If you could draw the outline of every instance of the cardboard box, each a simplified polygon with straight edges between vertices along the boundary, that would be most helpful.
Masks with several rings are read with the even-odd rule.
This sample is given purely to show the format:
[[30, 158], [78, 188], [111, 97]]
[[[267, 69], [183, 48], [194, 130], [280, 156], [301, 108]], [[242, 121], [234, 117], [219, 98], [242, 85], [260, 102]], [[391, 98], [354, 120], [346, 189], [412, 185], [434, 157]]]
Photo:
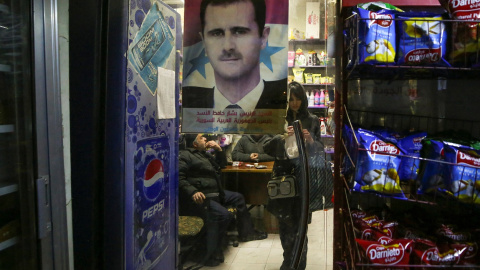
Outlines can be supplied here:
[[308, 39], [318, 39], [320, 34], [320, 3], [318, 2], [307, 2], [306, 5], [306, 29], [305, 38]]

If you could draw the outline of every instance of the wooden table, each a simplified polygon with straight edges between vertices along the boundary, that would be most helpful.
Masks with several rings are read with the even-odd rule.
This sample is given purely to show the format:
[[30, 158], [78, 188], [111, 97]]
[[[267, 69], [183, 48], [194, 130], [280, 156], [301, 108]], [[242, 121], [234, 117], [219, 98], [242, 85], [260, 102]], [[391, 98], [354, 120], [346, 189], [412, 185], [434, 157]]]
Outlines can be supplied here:
[[[242, 166], [228, 166], [222, 170], [224, 187], [228, 190], [236, 191], [244, 195], [246, 203], [252, 206], [265, 206], [268, 201], [267, 184], [271, 177], [274, 161], [270, 162], [259, 162], [259, 165], [265, 165], [268, 167], [264, 169], [258, 169], [254, 167], [250, 168], [245, 165], [249, 164], [253, 165], [253, 162], [243, 162]], [[265, 229], [268, 233], [278, 233], [278, 223], [275, 217], [269, 213], [265, 208], [263, 212], [264, 213], [263, 218]]]

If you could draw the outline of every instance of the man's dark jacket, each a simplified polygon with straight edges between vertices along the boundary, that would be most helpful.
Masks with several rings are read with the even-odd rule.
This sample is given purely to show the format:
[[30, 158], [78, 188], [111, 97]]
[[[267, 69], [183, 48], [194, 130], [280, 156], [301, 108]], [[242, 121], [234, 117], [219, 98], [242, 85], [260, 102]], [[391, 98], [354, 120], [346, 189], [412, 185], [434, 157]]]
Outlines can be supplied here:
[[221, 168], [226, 167], [226, 157], [224, 151], [216, 151], [215, 157], [211, 154], [204, 151], [199, 151], [193, 148], [188, 148], [179, 152], [179, 191], [181, 199], [191, 199], [192, 195], [197, 192], [201, 192], [205, 194], [212, 193], [219, 193], [221, 198], [225, 197], [220, 180]]
[[252, 135], [244, 135], [237, 143], [232, 153], [232, 161], [240, 161], [251, 162], [250, 155], [252, 153], [257, 153], [259, 154], [258, 158], [259, 162], [274, 161], [275, 158], [265, 153], [264, 149], [264, 145], [269, 142], [273, 138], [269, 135], [263, 135], [258, 141], [253, 138]]
[[[287, 83], [286, 79], [275, 81], [264, 81], [264, 89], [259, 99], [255, 109], [285, 109], [287, 101], [286, 95]], [[182, 92], [182, 106], [185, 108], [213, 108], [214, 102], [214, 88], [190, 87], [183, 87]]]

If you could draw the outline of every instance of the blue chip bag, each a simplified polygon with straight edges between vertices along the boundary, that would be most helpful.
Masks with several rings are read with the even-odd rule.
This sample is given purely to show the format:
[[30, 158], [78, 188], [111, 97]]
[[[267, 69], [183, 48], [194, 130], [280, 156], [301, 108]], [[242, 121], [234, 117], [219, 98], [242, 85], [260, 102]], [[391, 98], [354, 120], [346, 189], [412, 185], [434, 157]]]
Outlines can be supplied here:
[[397, 16], [398, 40], [397, 52], [398, 54], [397, 64], [402, 65], [419, 65], [442, 66], [451, 66], [445, 59], [447, 35], [446, 27], [442, 20], [442, 16], [430, 13], [422, 12], [424, 13], [403, 13]]
[[372, 131], [373, 133], [378, 135], [390, 142], [397, 144], [398, 142], [403, 136], [399, 133], [389, 128], [385, 127], [381, 127], [377, 128], [373, 128]]
[[408, 135], [403, 138], [399, 139], [398, 144], [399, 148], [404, 152], [406, 156], [401, 157], [401, 162], [399, 170], [399, 176], [401, 181], [405, 181], [416, 180], [418, 175], [419, 170], [420, 160], [414, 157], [420, 157], [420, 152], [422, 148], [422, 140], [427, 136], [427, 132], [416, 132]]
[[455, 164], [456, 165], [448, 165], [450, 176], [448, 185], [450, 190], [454, 197], [458, 198], [461, 202], [480, 204], [480, 150], [476, 150], [466, 146], [456, 146], [445, 144], [445, 161]]
[[445, 159], [445, 145], [456, 147], [462, 146], [460, 144], [429, 138], [422, 140], [421, 157], [425, 159], [420, 162], [420, 172], [417, 181], [420, 185], [417, 191], [418, 194], [427, 194], [437, 192], [444, 193], [448, 193], [448, 189], [450, 181], [450, 174], [448, 170], [448, 166]]
[[358, 139], [358, 135], [359, 134], [354, 134], [355, 130], [351, 130], [353, 129], [348, 125], [344, 125], [344, 129], [342, 135], [345, 146], [348, 153], [348, 155], [344, 155], [344, 157], [342, 169], [342, 174], [346, 175], [350, 175], [353, 171], [354, 167], [352, 163], [356, 160], [356, 156], [358, 152], [358, 145], [355, 138], [355, 135], [356, 135]]
[[395, 63], [396, 45], [395, 20], [395, 12], [391, 10], [383, 9], [376, 12], [367, 10], [361, 8], [357, 8], [357, 11], [360, 18], [359, 23], [359, 34], [358, 57], [359, 55], [358, 64], [380, 64]]
[[444, 178], [448, 175], [446, 164], [442, 162], [436, 162], [439, 161], [444, 161], [444, 145], [443, 141], [431, 139], [424, 139], [422, 143], [421, 157], [426, 159], [421, 161], [420, 168], [420, 172], [416, 182], [419, 182], [419, 187], [417, 191], [418, 194], [427, 194], [439, 191], [444, 193], [446, 190], [446, 182]]
[[362, 192], [372, 192], [404, 199], [406, 198], [401, 188], [398, 173], [400, 162], [400, 157], [396, 155], [402, 154], [400, 149], [392, 143], [385, 141], [384, 139], [370, 131], [362, 129], [358, 129], [360, 147], [366, 150], [359, 150], [358, 155], [356, 169], [354, 190]]

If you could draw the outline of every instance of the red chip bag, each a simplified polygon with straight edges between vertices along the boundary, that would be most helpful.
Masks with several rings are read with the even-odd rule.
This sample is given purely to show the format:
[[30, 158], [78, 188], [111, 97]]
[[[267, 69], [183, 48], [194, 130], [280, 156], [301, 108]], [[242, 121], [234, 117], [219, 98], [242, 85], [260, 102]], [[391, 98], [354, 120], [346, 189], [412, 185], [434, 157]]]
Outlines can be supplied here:
[[442, 224], [438, 230], [435, 232], [440, 236], [442, 236], [447, 238], [453, 241], [458, 242], [470, 241], [472, 237], [470, 232], [459, 231], [454, 225], [448, 225]]
[[432, 265], [457, 265], [465, 263], [465, 257], [468, 245], [462, 244], [454, 244], [442, 243], [436, 244], [430, 240], [420, 239], [416, 239], [415, 242], [415, 246], [413, 250], [414, 255], [412, 260], [417, 264]]
[[363, 255], [370, 263], [378, 265], [409, 265], [410, 255], [412, 248], [413, 240], [407, 239], [395, 239], [386, 245], [384, 245], [375, 241], [371, 241], [359, 239], [355, 239], [363, 251]]
[[363, 218], [367, 216], [367, 213], [363, 211], [359, 210], [352, 210], [351, 213], [353, 219], [359, 219]]
[[477, 52], [480, 50], [480, 41], [478, 33], [479, 29], [480, 13], [480, 2], [476, 1], [452, 0], [439, 0], [442, 6], [446, 9], [453, 19], [465, 21], [465, 23], [457, 22], [453, 23], [452, 28], [452, 40], [453, 42], [450, 55], [452, 64], [458, 66], [478, 67], [480, 60]]
[[372, 240], [376, 241], [381, 244], [386, 245], [390, 244], [393, 240], [393, 239], [384, 233], [378, 230], [374, 229], [371, 232]]
[[[469, 21], [480, 20], [480, 2], [476, 1], [472, 1], [450, 0], [439, 0], [440, 4], [448, 11], [453, 18], [458, 20]], [[475, 26], [477, 24], [472, 22], [471, 26]]]

